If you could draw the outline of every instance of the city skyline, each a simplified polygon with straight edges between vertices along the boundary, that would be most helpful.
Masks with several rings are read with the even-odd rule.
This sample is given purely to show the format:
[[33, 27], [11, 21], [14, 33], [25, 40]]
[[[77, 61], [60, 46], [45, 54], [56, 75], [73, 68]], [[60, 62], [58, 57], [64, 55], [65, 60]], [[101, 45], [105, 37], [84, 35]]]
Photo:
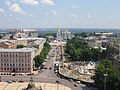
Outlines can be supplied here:
[[120, 7], [119, 5], [120, 1], [118, 0], [103, 0], [99, 1], [93, 0], [1, 0], [0, 3], [0, 28], [58, 28], [56, 27], [65, 28], [120, 28], [120, 13], [119, 11]]

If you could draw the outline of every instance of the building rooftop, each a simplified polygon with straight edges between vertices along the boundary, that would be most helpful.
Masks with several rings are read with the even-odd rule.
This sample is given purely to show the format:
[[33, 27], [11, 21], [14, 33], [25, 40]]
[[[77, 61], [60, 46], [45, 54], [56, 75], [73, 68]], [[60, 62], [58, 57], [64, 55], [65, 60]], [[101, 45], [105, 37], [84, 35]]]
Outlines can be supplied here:
[[44, 40], [46, 38], [40, 38], [31, 37], [27, 38], [17, 38], [17, 40]]
[[35, 50], [32, 48], [23, 48], [19, 49], [0, 49], [0, 52], [33, 52]]

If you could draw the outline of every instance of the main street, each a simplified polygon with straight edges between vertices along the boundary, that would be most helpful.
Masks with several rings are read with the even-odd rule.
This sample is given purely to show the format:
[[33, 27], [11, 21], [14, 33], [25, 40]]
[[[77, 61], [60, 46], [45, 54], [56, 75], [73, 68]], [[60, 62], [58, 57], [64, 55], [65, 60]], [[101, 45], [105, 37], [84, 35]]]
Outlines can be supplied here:
[[[46, 61], [45, 64], [44, 68], [39, 71], [41, 72], [37, 75], [31, 76], [25, 76], [27, 75], [21, 76], [20, 75], [18, 76], [19, 75], [13, 76], [1, 76], [1, 80], [3, 81], [10, 80], [20, 81], [20, 80], [24, 81], [29, 82], [30, 78], [33, 77], [34, 82], [40, 82], [53, 83], [62, 84], [69, 87], [73, 90], [92, 90], [89, 88], [85, 87], [85, 85], [81, 84], [77, 84], [73, 81], [71, 82], [65, 79], [60, 79], [62, 78], [58, 77], [54, 71], [54, 64], [56, 61], [56, 57], [59, 61], [61, 53], [60, 48], [53, 47], [50, 51], [45, 61]], [[57, 81], [60, 83], [55, 82]]]

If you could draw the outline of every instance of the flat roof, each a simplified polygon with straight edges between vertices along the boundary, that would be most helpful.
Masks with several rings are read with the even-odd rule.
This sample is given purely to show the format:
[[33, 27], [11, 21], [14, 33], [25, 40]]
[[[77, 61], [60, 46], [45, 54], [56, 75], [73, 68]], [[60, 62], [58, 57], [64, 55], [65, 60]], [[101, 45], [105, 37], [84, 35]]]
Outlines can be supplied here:
[[40, 38], [31, 37], [27, 38], [15, 38], [18, 40], [44, 40], [46, 38]]
[[0, 49], [0, 52], [33, 52], [35, 50], [32, 48], [23, 48], [19, 49]]

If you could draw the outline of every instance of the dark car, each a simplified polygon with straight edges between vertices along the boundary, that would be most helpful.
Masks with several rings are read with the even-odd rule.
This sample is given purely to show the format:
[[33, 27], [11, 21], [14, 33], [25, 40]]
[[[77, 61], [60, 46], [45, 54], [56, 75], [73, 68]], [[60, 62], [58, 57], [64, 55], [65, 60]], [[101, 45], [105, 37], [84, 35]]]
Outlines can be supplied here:
[[22, 80], [20, 80], [19, 83], [24, 83], [24, 81]]
[[56, 83], [60, 83], [57, 79]]
[[16, 76], [16, 74], [12, 74], [12, 76]]
[[76, 86], [78, 85], [74, 84], [75, 87], [78, 87]]
[[12, 80], [8, 80], [4, 82], [10, 83], [14, 83], [13, 82]]
[[46, 69], [47, 69], [47, 67], [43, 68]]

